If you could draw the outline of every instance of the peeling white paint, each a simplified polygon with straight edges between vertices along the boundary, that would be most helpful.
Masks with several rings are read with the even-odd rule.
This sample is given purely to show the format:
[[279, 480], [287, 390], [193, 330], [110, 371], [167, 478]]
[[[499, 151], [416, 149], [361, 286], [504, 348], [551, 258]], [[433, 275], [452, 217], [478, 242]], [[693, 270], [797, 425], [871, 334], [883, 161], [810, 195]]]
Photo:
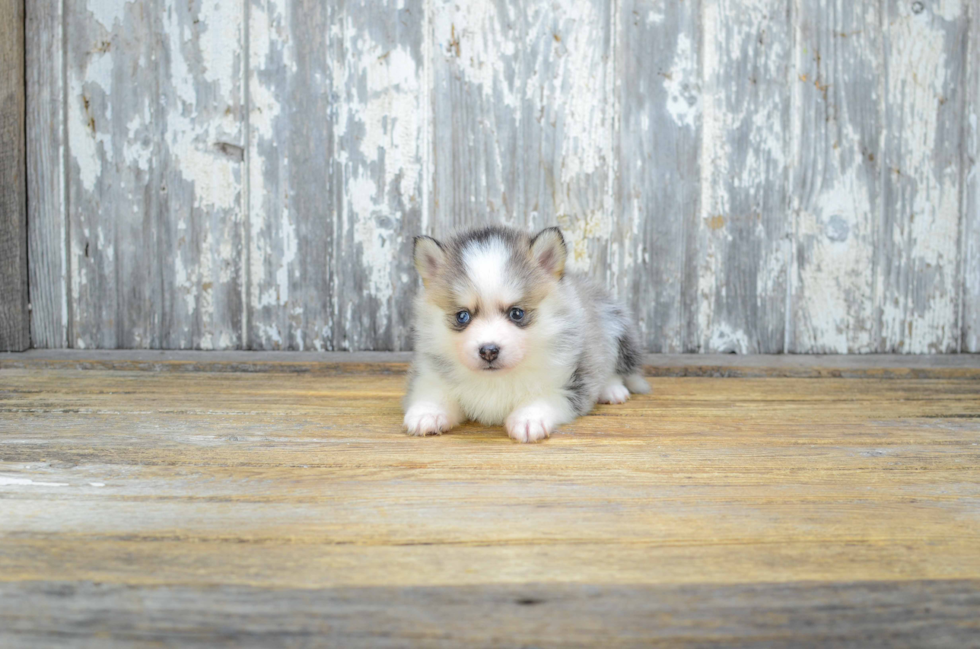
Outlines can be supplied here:
[[69, 83], [68, 122], [69, 149], [79, 172], [79, 177], [86, 191], [92, 192], [102, 172], [103, 155], [107, 162], [112, 162], [112, 147], [108, 132], [108, 123], [112, 118], [112, 102], [106, 103], [105, 114], [95, 115], [93, 91], [110, 95], [112, 87], [113, 57], [111, 51], [93, 51], [87, 59], [84, 78], [70, 75]]
[[[207, 75], [194, 75], [186, 58], [189, 37], [186, 26], [178, 20], [179, 6], [165, 12], [165, 31], [170, 40], [169, 48], [171, 67], [170, 84], [183, 104], [168, 111], [167, 138], [172, 157], [186, 180], [194, 183], [195, 205], [207, 210], [237, 210], [240, 188], [234, 177], [236, 163], [223, 156], [216, 147], [226, 133], [237, 131], [237, 126], [227, 123], [223, 118], [214, 119], [199, 106], [196, 85], [208, 79]], [[241, 28], [241, 12], [236, 6], [230, 11], [219, 12], [214, 4], [214, 10], [203, 9], [200, 19], [210, 25], [225, 25], [219, 35], [235, 36], [231, 43], [237, 42], [237, 35]], [[235, 48], [225, 43], [225, 55], [212, 61], [211, 74], [223, 74], [225, 85], [234, 79], [232, 54]], [[220, 87], [220, 81], [211, 81]], [[205, 7], [213, 6], [205, 2]]]
[[666, 17], [663, 11], [657, 11], [657, 7], [652, 7], [647, 12], [645, 18], [647, 25], [655, 25], [664, 24]]
[[437, 47], [444, 57], [453, 61], [456, 67], [468, 82], [480, 88], [488, 101], [499, 102], [510, 109], [517, 109], [519, 105], [517, 90], [505, 77], [501, 60], [509, 60], [516, 54], [518, 43], [513, 34], [505, 31], [509, 25], [516, 25], [523, 17], [515, 15], [508, 16], [502, 20], [496, 9], [513, 10], [509, 4], [499, 5], [483, 2], [469, 2], [457, 3], [442, 1], [434, 8], [433, 25]]
[[691, 41], [687, 34], [681, 33], [678, 37], [674, 61], [669, 74], [664, 76], [663, 84], [668, 96], [667, 110], [671, 117], [678, 126], [690, 128], [695, 128], [698, 122], [701, 99], [699, 90], [700, 82], [696, 54], [693, 49]]
[[874, 265], [874, 248], [871, 244], [873, 234], [868, 228], [873, 222], [868, 189], [859, 179], [856, 168], [853, 166], [838, 178], [838, 182], [817, 195], [812, 211], [801, 211], [798, 220], [798, 237], [803, 241], [812, 241], [805, 262], [798, 265], [801, 286], [806, 290], [796, 298], [802, 302], [801, 311], [807, 318], [797, 335], [803, 338], [796, 342], [805, 349], [818, 349], [824, 353], [873, 352], [875, 348], [870, 320], [872, 315], [870, 299]]
[[729, 353], [733, 352], [741, 354], [746, 354], [752, 351], [747, 334], [742, 330], [733, 328], [724, 323], [718, 323], [711, 331], [708, 346], [711, 351], [717, 353]]
[[88, 0], [85, 4], [86, 9], [91, 12], [94, 20], [106, 30], [111, 31], [117, 22], [122, 22], [127, 4], [135, 4], [129, 0]]
[[[716, 332], [734, 330], [737, 326], [719, 319], [715, 303], [726, 304], [726, 311], [739, 313], [743, 319], [753, 312], [767, 313], [767, 306], [785, 303], [788, 254], [784, 240], [765, 227], [783, 207], [777, 195], [787, 180], [787, 139], [784, 122], [786, 100], [781, 91], [791, 54], [786, 37], [773, 30], [789, 26], [777, 22], [778, 8], [771, 0], [732, 0], [707, 3], [702, 7], [703, 71], [700, 232], [701, 254], [698, 277], [698, 321], [703, 351], [716, 351]], [[727, 266], [727, 250], [733, 245], [745, 248], [745, 264], [756, 265], [756, 304], [745, 303], [751, 296], [728, 296], [725, 290], [731, 274], [747, 271]], [[783, 322], [758, 322], [759, 329], [786, 328]], [[739, 228], [741, 238], [737, 242], [727, 234], [728, 228]], [[743, 54], [752, 52], [752, 60], [743, 62]]]
[[957, 268], [959, 221], [959, 179], [957, 166], [938, 167], [943, 151], [959, 144], [936, 139], [940, 129], [938, 107], [954, 80], [947, 78], [952, 67], [945, 54], [952, 45], [946, 31], [950, 26], [938, 21], [939, 17], [960, 15], [959, 2], [944, 2], [939, 5], [937, 14], [927, 19], [903, 7], [900, 15], [887, 26], [888, 52], [886, 106], [901, 107], [902, 127], [888, 133], [898, 147], [889, 162], [897, 167], [889, 170], [888, 182], [895, 188], [899, 203], [886, 208], [894, 210], [894, 227], [890, 234], [894, 248], [905, 256], [900, 262], [908, 273], [896, 286], [893, 278], [878, 275], [876, 291], [881, 298], [882, 336], [888, 346], [912, 353], [948, 352], [956, 349], [959, 334], [954, 327], [958, 307]]
[[349, 14], [344, 21], [344, 38], [351, 51], [343, 66], [334, 67], [338, 87], [344, 89], [337, 136], [342, 138], [355, 124], [364, 135], [356, 152], [346, 151], [339, 141], [335, 146], [344, 171], [345, 197], [341, 221], [345, 232], [350, 228], [355, 249], [359, 254], [368, 294], [377, 304], [375, 333], [388, 326], [395, 287], [393, 254], [397, 251], [402, 213], [398, 205], [408, 206], [421, 202], [425, 113], [423, 106], [423, 66], [404, 45], [386, 40], [378, 42], [373, 39], [372, 32], [356, 22]]
[[360, 247], [362, 264], [368, 275], [371, 296], [379, 301], [379, 319], [384, 323], [387, 319], [389, 302], [393, 292], [393, 285], [390, 274], [393, 233], [390, 226], [378, 225], [389, 221], [382, 210], [380, 214], [375, 213], [375, 197], [377, 190], [373, 181], [365, 177], [356, 177], [349, 180], [349, 195], [351, 211], [355, 214], [353, 233], [355, 243]]
[[295, 224], [290, 213], [285, 209], [280, 212], [280, 232], [282, 240], [281, 255], [279, 266], [276, 271], [276, 278], [275, 283], [277, 290], [276, 305], [285, 305], [290, 301], [289, 282], [289, 274], [292, 263], [296, 260], [298, 249], [298, 242]]

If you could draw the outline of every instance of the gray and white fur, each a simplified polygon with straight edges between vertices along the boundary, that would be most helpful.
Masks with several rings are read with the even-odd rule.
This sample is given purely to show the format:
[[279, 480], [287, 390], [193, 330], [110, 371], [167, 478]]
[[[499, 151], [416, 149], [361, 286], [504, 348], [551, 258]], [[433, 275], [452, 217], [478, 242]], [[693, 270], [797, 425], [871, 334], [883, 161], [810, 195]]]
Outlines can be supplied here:
[[509, 436], [520, 442], [533, 442], [547, 437], [558, 427], [590, 411], [596, 403], [624, 403], [632, 393], [647, 393], [650, 387], [640, 374], [641, 351], [627, 310], [588, 278], [564, 271], [567, 251], [559, 228], [548, 228], [533, 236], [509, 228], [490, 227], [458, 235], [443, 244], [430, 237], [415, 238], [415, 264], [425, 284], [415, 303], [415, 354], [406, 401], [405, 428], [410, 435], [439, 434], [467, 420], [506, 427]]

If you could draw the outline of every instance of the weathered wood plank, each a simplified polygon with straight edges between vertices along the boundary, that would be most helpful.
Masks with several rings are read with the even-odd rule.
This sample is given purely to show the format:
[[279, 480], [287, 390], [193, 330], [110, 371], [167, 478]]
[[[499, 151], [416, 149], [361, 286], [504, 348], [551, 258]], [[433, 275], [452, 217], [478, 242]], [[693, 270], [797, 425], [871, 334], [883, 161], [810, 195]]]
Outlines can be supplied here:
[[375, 3], [334, 2], [312, 8], [305, 2], [275, 2], [252, 6], [250, 51], [251, 137], [251, 234], [250, 347], [256, 349], [403, 349], [410, 345], [410, 306], [416, 282], [411, 262], [412, 236], [420, 231], [423, 184], [424, 103], [422, 42], [425, 22], [421, 0], [379, 8]]
[[333, 131], [338, 110], [335, 84], [336, 50], [341, 33], [332, 26], [336, 3], [311, 3], [298, 0], [274, 0], [249, 3], [248, 83], [249, 119], [249, 247], [247, 252], [249, 273], [247, 347], [254, 349], [332, 349], [332, 332], [335, 328], [332, 309], [336, 293], [332, 259], [342, 171], [334, 162], [336, 155]]
[[875, 335], [874, 270], [881, 172], [881, 61], [880, 9], [878, 1], [806, 0], [801, 3], [797, 23], [795, 92], [800, 110], [794, 110], [794, 158], [793, 205], [795, 257], [789, 351], [809, 353], [865, 353], [877, 350]]
[[1, 0], [0, 5], [0, 351], [21, 351], [30, 347], [27, 240], [27, 198], [25, 116], [24, 20], [24, 0]]
[[433, 80], [434, 206], [429, 231], [439, 237], [454, 229], [499, 222], [530, 229], [557, 224], [563, 228], [570, 248], [569, 266], [592, 273], [612, 287], [625, 286], [632, 259], [626, 259], [628, 227], [622, 227], [613, 214], [613, 152], [614, 114], [611, 4], [599, 1], [538, 3], [508, 2], [456, 3], [441, 1], [433, 3]]
[[700, 351], [751, 353], [785, 351], [786, 310], [792, 231], [788, 199], [790, 151], [790, 78], [793, 58], [790, 4], [787, 0], [704, 0], [701, 19], [703, 44], [703, 125], [702, 129], [698, 283]]
[[337, 118], [336, 172], [343, 180], [343, 193], [333, 245], [335, 287], [333, 349], [403, 350], [411, 348], [411, 309], [418, 282], [412, 256], [414, 236], [421, 233], [424, 184], [425, 106], [431, 94], [425, 86], [425, 2], [421, 0], [358, 0], [343, 2], [343, 11], [333, 28], [339, 32], [343, 47], [336, 50], [337, 68], [343, 73], [337, 91], [341, 104]]
[[118, 348], [234, 348], [240, 346], [241, 287], [242, 84], [242, 4], [159, 1], [143, 3], [91, 2], [67, 5], [68, 78], [67, 107], [71, 289], [74, 346]]
[[404, 377], [362, 373], [340, 376], [17, 370], [0, 370], [0, 536], [0, 643], [131, 642], [269, 644], [310, 641], [477, 644], [578, 641], [591, 646], [702, 638], [789, 645], [824, 644], [972, 644], [976, 636], [980, 483], [980, 402], [975, 381], [651, 379], [654, 390], [621, 406], [601, 406], [540, 446], [515, 445], [498, 428], [469, 425], [439, 438], [412, 439], [399, 432]]
[[32, 346], [39, 348], [63, 348], [68, 346], [70, 326], [68, 290], [69, 269], [67, 254], [67, 215], [65, 170], [64, 59], [63, 3], [28, 2], [26, 8], [27, 130], [28, 196], [28, 225]]
[[955, 0], [934, 3], [887, 0], [884, 4], [884, 128], [882, 157], [882, 190], [875, 279], [879, 325], [877, 349], [882, 352], [939, 353], [957, 351], [959, 343], [959, 278], [961, 141], [965, 83], [966, 3]]
[[968, 3], [970, 32], [968, 37], [969, 47], [966, 60], [965, 109], [963, 119], [963, 147], [962, 176], [965, 180], [961, 233], [963, 240], [960, 250], [962, 274], [959, 280], [962, 293], [962, 302], [960, 315], [961, 333], [960, 352], [980, 353], [980, 7], [975, 3]]
[[430, 647], [523, 645], [539, 647], [643, 647], [654, 646], [797, 647], [801, 646], [870, 647], [918, 646], [962, 648], [977, 642], [975, 612], [980, 603], [980, 583], [976, 580], [655, 586], [643, 585], [569, 584], [482, 585], [393, 588], [296, 589], [271, 590], [248, 586], [189, 587], [182, 585], [135, 588], [131, 586], [70, 582], [0, 583], [0, 639], [6, 646], [59, 647], [97, 640], [100, 647], [128, 647], [135, 643], [248, 647], [325, 645], [351, 647], [401, 647], [407, 644]]
[[700, 190], [699, 146], [701, 130], [700, 2], [662, 3], [645, 0], [626, 0], [619, 9], [620, 34], [616, 65], [619, 106], [617, 209], [625, 256], [620, 262], [629, 270], [628, 281], [620, 292], [637, 315], [641, 337], [651, 352], [686, 352], [698, 349], [698, 229]]

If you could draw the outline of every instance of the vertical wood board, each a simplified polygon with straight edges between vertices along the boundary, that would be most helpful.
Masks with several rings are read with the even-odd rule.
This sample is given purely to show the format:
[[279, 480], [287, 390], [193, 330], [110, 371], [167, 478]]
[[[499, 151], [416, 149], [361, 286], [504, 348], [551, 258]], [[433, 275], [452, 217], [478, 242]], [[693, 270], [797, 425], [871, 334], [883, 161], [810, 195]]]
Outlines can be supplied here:
[[68, 137], [69, 215], [73, 347], [231, 349], [240, 346], [241, 288], [241, 193], [243, 160], [242, 97], [242, 6], [236, 3], [178, 2], [163, 0], [129, 3], [92, 0], [81, 5], [67, 4], [66, 22], [68, 51], [66, 120]]
[[30, 346], [28, 295], [28, 277], [26, 203], [27, 184], [26, 173], [24, 31], [24, 0], [0, 0], [0, 351], [21, 351]]
[[249, 3], [248, 84], [249, 123], [248, 246], [246, 253], [249, 279], [246, 306], [248, 313], [248, 347], [254, 349], [330, 349], [335, 322], [332, 317], [333, 289], [331, 261], [339, 180], [335, 175], [334, 160], [334, 58], [329, 45], [333, 3], [312, 3], [301, 0], [272, 0]]
[[796, 78], [791, 80], [798, 109], [794, 110], [794, 153], [793, 206], [795, 256], [789, 350], [794, 352], [829, 353], [868, 353], [876, 350], [875, 328], [874, 273], [881, 172], [881, 63], [880, 8], [877, 0], [802, 0], [797, 18]]
[[785, 338], [792, 227], [789, 212], [790, 117], [791, 111], [790, 76], [793, 70], [793, 35], [790, 3], [786, 0], [704, 0], [701, 18], [703, 45], [703, 123], [701, 151], [701, 188], [699, 237], [698, 320], [701, 352], [769, 353], [785, 351]]
[[63, 3], [28, 2], [26, 7], [27, 113], [28, 225], [32, 346], [40, 348], [63, 348], [68, 346], [71, 320], [68, 287], [70, 271], [67, 255], [67, 218], [64, 133], [64, 58]]
[[249, 292], [250, 347], [258, 349], [403, 349], [410, 344], [410, 306], [416, 283], [411, 261], [412, 237], [421, 230], [423, 191], [424, 102], [422, 45], [425, 21], [422, 0], [381, 5], [364, 2], [337, 2], [312, 6], [305, 2], [269, 2], [250, 6], [250, 256], [251, 288]]
[[879, 328], [877, 352], [942, 353], [956, 352], [960, 343], [959, 318], [960, 278], [959, 272], [961, 180], [961, 151], [966, 33], [966, 2], [943, 0], [934, 3], [887, 0], [884, 5], [884, 64], [882, 186], [875, 283]]
[[697, 313], [698, 229], [700, 190], [701, 84], [699, 2], [665, 3], [642, 0], [626, 0], [620, 8], [617, 65], [617, 92], [619, 99], [617, 214], [626, 252], [622, 264], [630, 268], [629, 280], [620, 291], [637, 317], [640, 334], [649, 352], [686, 352], [698, 349]]

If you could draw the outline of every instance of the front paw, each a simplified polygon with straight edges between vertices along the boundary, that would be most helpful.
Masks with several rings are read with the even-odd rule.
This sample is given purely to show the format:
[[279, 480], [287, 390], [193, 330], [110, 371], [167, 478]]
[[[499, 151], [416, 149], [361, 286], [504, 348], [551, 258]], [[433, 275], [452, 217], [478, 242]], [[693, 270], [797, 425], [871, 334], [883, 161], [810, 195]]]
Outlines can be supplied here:
[[450, 414], [438, 404], [424, 402], [412, 405], [406, 413], [404, 420], [404, 427], [409, 435], [418, 436], [437, 435], [452, 428]]
[[599, 403], [608, 404], [620, 404], [624, 403], [629, 399], [630, 393], [626, 386], [620, 381], [613, 381], [606, 385], [600, 393], [598, 400]]
[[509, 436], [516, 441], [524, 443], [535, 442], [549, 437], [555, 426], [555, 420], [547, 409], [534, 406], [528, 406], [520, 409], [512, 413], [504, 423]]

